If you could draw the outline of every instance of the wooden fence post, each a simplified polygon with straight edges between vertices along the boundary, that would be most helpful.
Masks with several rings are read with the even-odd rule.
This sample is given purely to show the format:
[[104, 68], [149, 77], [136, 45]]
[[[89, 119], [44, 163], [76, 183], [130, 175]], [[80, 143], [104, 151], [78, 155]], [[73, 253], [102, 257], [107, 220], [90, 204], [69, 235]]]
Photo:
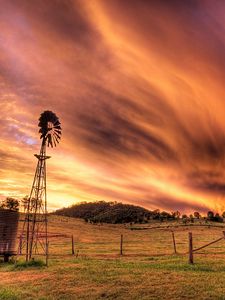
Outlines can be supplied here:
[[21, 233], [19, 240], [19, 255], [23, 254], [22, 253], [22, 235]]
[[123, 255], [123, 234], [121, 234], [120, 245], [120, 255]]
[[75, 254], [74, 245], [74, 238], [72, 234], [71, 239], [72, 253], [73, 256]]
[[173, 244], [174, 250], [175, 255], [177, 253], [176, 246], [175, 236], [173, 231], [171, 231], [172, 233]]
[[192, 264], [193, 264], [193, 243], [192, 236], [192, 232], [190, 232], [188, 233], [189, 239], [189, 263]]
[[49, 240], [46, 245], [46, 266], [48, 267], [49, 251]]

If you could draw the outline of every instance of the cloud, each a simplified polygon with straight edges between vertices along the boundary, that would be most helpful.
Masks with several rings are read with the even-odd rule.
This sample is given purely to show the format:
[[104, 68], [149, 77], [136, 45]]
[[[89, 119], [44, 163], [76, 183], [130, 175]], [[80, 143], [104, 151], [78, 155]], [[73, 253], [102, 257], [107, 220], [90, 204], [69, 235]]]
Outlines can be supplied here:
[[41, 1], [1, 1], [0, 22], [1, 31], [0, 36], [0, 104], [1, 112], [0, 159], [2, 164], [0, 182], [0, 194], [28, 194], [36, 162], [32, 156], [39, 151], [38, 120], [40, 113], [45, 109], [53, 110], [60, 118], [63, 129], [62, 141], [57, 149], [48, 149], [52, 158], [48, 162], [49, 204], [51, 208], [83, 200], [114, 200], [144, 205], [149, 208], [180, 209], [184, 211], [212, 209], [222, 210], [225, 175], [223, 171], [225, 130], [224, 114], [225, 104], [223, 83], [224, 79], [224, 40], [223, 3], [206, 1], [119, 1], [115, 0], [101, 1]]

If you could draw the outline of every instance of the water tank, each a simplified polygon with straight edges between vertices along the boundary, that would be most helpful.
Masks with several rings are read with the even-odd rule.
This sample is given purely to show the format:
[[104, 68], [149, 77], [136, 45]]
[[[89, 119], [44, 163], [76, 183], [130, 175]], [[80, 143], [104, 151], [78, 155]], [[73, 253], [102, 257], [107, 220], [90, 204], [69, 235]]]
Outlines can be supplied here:
[[4, 256], [4, 260], [7, 261], [9, 256], [15, 255], [17, 251], [16, 246], [17, 234], [19, 217], [19, 213], [17, 212], [6, 209], [0, 209], [0, 255]]

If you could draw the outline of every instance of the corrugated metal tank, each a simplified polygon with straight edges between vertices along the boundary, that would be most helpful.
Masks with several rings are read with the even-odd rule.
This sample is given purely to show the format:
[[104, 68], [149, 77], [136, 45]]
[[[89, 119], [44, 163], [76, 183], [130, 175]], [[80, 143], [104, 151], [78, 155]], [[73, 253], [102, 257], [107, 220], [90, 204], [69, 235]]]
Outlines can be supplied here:
[[0, 255], [8, 256], [15, 255], [16, 253], [16, 246], [17, 234], [19, 217], [19, 213], [14, 211], [11, 211], [7, 209], [0, 209]]

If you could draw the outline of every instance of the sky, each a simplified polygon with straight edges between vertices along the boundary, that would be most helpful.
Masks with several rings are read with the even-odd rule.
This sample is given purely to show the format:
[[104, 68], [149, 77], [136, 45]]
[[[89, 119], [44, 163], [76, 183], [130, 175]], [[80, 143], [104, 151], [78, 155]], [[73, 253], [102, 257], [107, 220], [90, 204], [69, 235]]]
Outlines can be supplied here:
[[47, 162], [48, 203], [49, 211], [83, 201], [115, 201], [143, 206], [149, 209], [159, 209], [169, 211], [179, 210], [185, 213], [196, 211], [205, 212], [210, 209], [220, 212], [225, 211], [225, 174], [224, 169], [225, 145], [225, 3], [221, 0], [163, 0], [92, 0], [6, 0], [0, 0], [0, 127], [0, 199], [8, 196], [21, 198], [30, 192], [37, 160], [33, 155], [40, 150], [40, 138], [38, 132], [38, 118], [43, 110], [52, 110], [60, 119], [62, 126], [62, 139], [57, 148], [47, 149], [51, 158]]

